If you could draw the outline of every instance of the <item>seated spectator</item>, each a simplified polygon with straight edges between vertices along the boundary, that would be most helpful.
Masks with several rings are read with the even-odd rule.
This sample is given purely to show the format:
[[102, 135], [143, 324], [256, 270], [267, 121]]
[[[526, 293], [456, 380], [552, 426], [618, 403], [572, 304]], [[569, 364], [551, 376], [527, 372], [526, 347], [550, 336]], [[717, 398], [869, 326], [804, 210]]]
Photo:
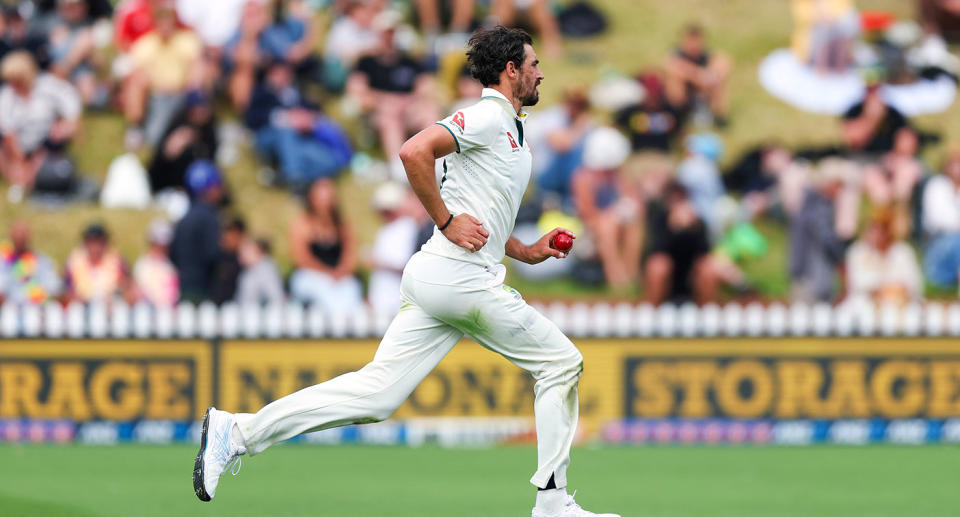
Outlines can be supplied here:
[[572, 181], [572, 190], [578, 216], [582, 219], [596, 246], [608, 285], [617, 289], [628, 287], [637, 280], [642, 239], [642, 202], [637, 186], [633, 184], [621, 169], [630, 152], [629, 141], [614, 128], [602, 127], [591, 132], [586, 140], [583, 167], [576, 172]]
[[864, 172], [864, 189], [873, 204], [880, 206], [896, 205], [905, 209], [912, 199], [915, 187], [925, 173], [923, 163], [918, 159], [919, 147], [919, 140], [915, 132], [907, 128], [902, 128], [894, 134], [893, 149], [884, 155], [878, 163], [866, 166]]
[[720, 203], [725, 194], [719, 168], [717, 164], [723, 153], [723, 143], [716, 135], [709, 133], [697, 133], [689, 136], [686, 140], [687, 156], [679, 165], [677, 171], [677, 179], [686, 189], [701, 219], [706, 225], [712, 236], [716, 236], [721, 232], [722, 212]]
[[62, 283], [54, 263], [44, 254], [30, 248], [30, 229], [26, 221], [16, 221], [11, 225], [9, 241], [0, 242], [0, 304], [8, 301], [16, 304], [35, 303], [43, 303], [58, 296], [62, 287]]
[[847, 110], [843, 117], [843, 124], [842, 131], [845, 143], [850, 150], [863, 153], [878, 154], [893, 150], [896, 133], [902, 129], [912, 131], [906, 118], [895, 108], [885, 103], [880, 94], [878, 85], [874, 84], [867, 88], [864, 99]]
[[694, 108], [698, 102], [704, 103], [711, 112], [718, 126], [723, 127], [727, 124], [728, 100], [727, 86], [732, 70], [732, 61], [722, 53], [708, 51], [704, 38], [704, 31], [700, 26], [690, 25], [684, 31], [680, 44], [668, 58], [666, 67], [666, 96], [669, 102], [674, 108], [685, 110]]
[[124, 260], [117, 251], [110, 246], [109, 235], [105, 227], [99, 224], [93, 224], [84, 229], [82, 245], [71, 252], [66, 262], [65, 271], [66, 297], [70, 300], [85, 302], [107, 302], [119, 295], [132, 302], [135, 298], [135, 291], [132, 287], [127, 266]]
[[627, 132], [634, 150], [643, 150], [647, 149], [663, 151], [669, 151], [678, 134], [682, 131], [686, 116], [682, 109], [676, 108], [666, 101], [663, 83], [659, 76], [653, 73], [647, 73], [640, 76], [638, 80], [643, 86], [645, 94], [641, 103], [629, 106], [618, 111], [615, 115], [615, 119], [619, 127]]
[[201, 55], [202, 45], [199, 39], [192, 31], [179, 28], [173, 9], [165, 4], [155, 8], [153, 17], [155, 29], [141, 37], [132, 45], [130, 53], [134, 71], [125, 81], [123, 96], [124, 113], [129, 126], [126, 138], [128, 147], [139, 147], [144, 139], [152, 146], [157, 144], [170, 121], [181, 105], [187, 92], [202, 86], [203, 82]]
[[403, 269], [410, 258], [417, 250], [419, 223], [411, 213], [411, 193], [408, 188], [397, 183], [387, 182], [378, 187], [373, 196], [373, 207], [380, 214], [383, 224], [376, 233], [370, 258], [371, 275], [369, 285], [369, 302], [375, 312], [380, 315], [394, 315], [399, 309], [401, 304], [400, 289]]
[[257, 150], [266, 160], [277, 161], [283, 182], [297, 190], [302, 190], [319, 178], [329, 178], [337, 175], [349, 160], [344, 155], [345, 138], [336, 141], [323, 137], [318, 131], [325, 128], [339, 131], [334, 122], [322, 115], [317, 107], [303, 96], [293, 81], [293, 68], [285, 61], [275, 61], [268, 68], [263, 81], [257, 88], [245, 116], [246, 126], [255, 132], [255, 143]]
[[82, 0], [57, 0], [58, 7], [56, 15], [53, 19], [48, 37], [51, 61], [50, 71], [59, 77], [72, 83], [77, 89], [85, 105], [106, 103], [105, 94], [96, 99], [98, 92], [97, 78], [92, 62], [95, 47], [92, 27], [87, 21], [87, 4]]
[[28, 22], [23, 17], [18, 7], [5, 4], [0, 9], [3, 14], [0, 18], [0, 59], [15, 51], [25, 51], [31, 55], [40, 69], [45, 70], [49, 68], [50, 62], [50, 47], [48, 39], [44, 33], [37, 34], [31, 31]]
[[154, 30], [154, 13], [157, 8], [169, 0], [123, 0], [118, 6], [114, 18], [114, 42], [119, 52], [126, 53], [138, 39]]
[[706, 227], [699, 217], [684, 187], [677, 182], [670, 182], [665, 188], [661, 198], [649, 204], [647, 214], [648, 248], [644, 274], [647, 299], [654, 304], [660, 304], [666, 301], [682, 302], [691, 299], [700, 304], [716, 301], [719, 278], [711, 262], [709, 241]]
[[209, 49], [219, 49], [226, 45], [237, 32], [245, 6], [250, 0], [218, 0], [210, 2], [204, 2], [193, 0], [174, 0], [176, 11], [179, 19], [185, 24], [193, 29]]
[[0, 131], [3, 141], [0, 151], [0, 169], [11, 186], [8, 192], [8, 201], [18, 203], [33, 187], [39, 171], [50, 154], [62, 155], [78, 128], [82, 106], [76, 91], [69, 83], [50, 74], [38, 73], [37, 66], [32, 57], [24, 51], [16, 51], [6, 56], [0, 65], [0, 75], [5, 83], [0, 90]]
[[792, 153], [781, 145], [773, 143], [767, 143], [747, 151], [730, 169], [723, 173], [722, 178], [725, 190], [742, 195], [742, 204], [747, 210], [747, 214], [750, 218], [769, 210], [780, 202], [778, 191], [780, 179], [794, 162]]
[[319, 63], [313, 54], [317, 30], [312, 10], [304, 0], [276, 0], [272, 2], [256, 0], [247, 2], [244, 8], [239, 29], [232, 39], [228, 41], [223, 50], [228, 66], [232, 71], [229, 80], [229, 91], [236, 107], [242, 110], [247, 108], [257, 73], [271, 62], [284, 61], [292, 66], [296, 76], [302, 79], [319, 80]]
[[926, 239], [924, 254], [924, 267], [926, 275], [930, 282], [940, 287], [957, 287], [960, 268], [960, 151], [954, 150], [949, 154], [944, 167], [944, 174], [934, 175], [926, 183], [922, 199], [922, 225]]
[[137, 292], [137, 298], [159, 307], [173, 307], [179, 299], [179, 281], [177, 271], [169, 258], [169, 246], [173, 237], [173, 230], [170, 224], [164, 220], [158, 220], [152, 222], [148, 229], [148, 239], [149, 247], [146, 253], [138, 259], [133, 268], [133, 277]]
[[278, 269], [271, 255], [271, 248], [268, 240], [262, 239], [245, 239], [239, 250], [239, 258], [242, 269], [237, 282], [236, 302], [243, 305], [281, 304], [284, 300], [283, 283]]
[[852, 64], [852, 52], [856, 38], [860, 31], [860, 20], [853, 0], [793, 0], [792, 10], [796, 29], [794, 33], [792, 46], [795, 54], [801, 62], [810, 63], [819, 73], [846, 72]]
[[838, 201], [842, 194], [845, 178], [843, 168], [821, 164], [812, 186], [807, 188], [799, 210], [790, 220], [789, 269], [794, 299], [802, 302], [833, 301], [835, 276], [843, 260], [848, 241], [838, 232]]
[[551, 10], [551, 4], [546, 0], [491, 0], [490, 11], [491, 18], [498, 24], [510, 27], [515, 25], [518, 10], [523, 10], [526, 17], [533, 26], [542, 41], [544, 53], [551, 57], [560, 57], [563, 53], [563, 41], [555, 15]]
[[171, 261], [179, 272], [181, 300], [197, 303], [213, 298], [217, 267], [221, 256], [220, 245], [220, 227], [219, 206], [224, 196], [224, 189], [222, 176], [214, 164], [208, 161], [197, 161], [188, 167], [186, 175], [186, 186], [192, 198], [189, 209], [176, 225], [170, 248]]
[[377, 17], [376, 26], [380, 32], [379, 46], [373, 54], [360, 59], [347, 84], [347, 95], [365, 111], [372, 115], [372, 123], [377, 130], [381, 145], [390, 163], [391, 176], [397, 181], [406, 182], [406, 175], [399, 157], [399, 148], [410, 134], [430, 125], [440, 118], [438, 108], [433, 99], [433, 78], [419, 62], [397, 48], [394, 44], [394, 36], [400, 19], [393, 11], [384, 11]]
[[847, 291], [850, 298], [871, 300], [879, 304], [888, 303], [900, 304], [921, 298], [923, 293], [923, 279], [916, 255], [910, 245], [894, 237], [894, 218], [891, 211], [882, 211], [873, 216], [864, 232], [863, 237], [852, 245], [847, 252], [846, 259]]
[[225, 224], [221, 231], [220, 244], [220, 253], [216, 265], [212, 300], [218, 304], [225, 303], [236, 298], [238, 282], [242, 268], [239, 255], [241, 245], [247, 238], [245, 221], [239, 217], [234, 217]]
[[183, 188], [186, 169], [197, 160], [215, 160], [218, 145], [212, 100], [206, 92], [195, 90], [188, 93], [184, 102], [184, 106], [172, 119], [155, 150], [148, 169], [151, 191], [155, 193], [168, 188]]
[[953, 42], [960, 41], [960, 3], [955, 0], [919, 0], [919, 14], [920, 20], [926, 30], [942, 35], [945, 38]]
[[356, 261], [356, 242], [351, 225], [342, 218], [336, 195], [336, 187], [331, 179], [319, 179], [310, 187], [306, 200], [306, 209], [294, 219], [290, 227], [289, 242], [292, 259], [297, 269], [290, 278], [291, 296], [298, 301], [317, 305], [329, 314], [347, 314], [357, 309], [362, 303], [361, 285], [355, 275]]
[[[452, 0], [450, 8], [450, 24], [449, 31], [442, 30], [440, 17], [441, 9], [441, 0], [415, 0], [416, 9], [420, 27], [425, 37], [428, 50], [436, 55], [443, 55], [446, 49], [461, 50], [468, 40], [475, 9], [476, 0]], [[441, 36], [445, 31], [447, 35]]]
[[346, 84], [348, 74], [353, 70], [359, 58], [373, 52], [379, 44], [379, 34], [373, 25], [374, 20], [382, 9], [381, 3], [362, 0], [348, 0], [343, 7], [343, 14], [335, 19], [328, 32], [323, 49], [324, 83], [332, 92], [342, 92]]
[[571, 179], [574, 173], [582, 164], [584, 143], [588, 134], [594, 127], [593, 119], [589, 113], [590, 106], [584, 89], [580, 87], [568, 87], [564, 93], [562, 105], [553, 106], [533, 115], [527, 123], [528, 135], [532, 148], [538, 149], [533, 158], [534, 162], [533, 169], [541, 194], [556, 197], [562, 208], [571, 203]]

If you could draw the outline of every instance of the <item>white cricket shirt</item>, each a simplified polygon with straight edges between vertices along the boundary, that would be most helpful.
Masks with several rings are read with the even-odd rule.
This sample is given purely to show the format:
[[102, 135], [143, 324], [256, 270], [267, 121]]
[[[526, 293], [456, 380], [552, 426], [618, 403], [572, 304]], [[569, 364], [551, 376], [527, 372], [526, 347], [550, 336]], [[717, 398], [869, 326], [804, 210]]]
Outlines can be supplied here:
[[505, 255], [505, 245], [513, 230], [518, 210], [531, 175], [531, 151], [523, 133], [524, 111], [515, 112], [512, 103], [500, 92], [491, 88], [483, 88], [480, 102], [456, 112], [438, 123], [452, 133], [457, 143], [458, 151], [443, 158], [444, 173], [440, 187], [441, 196], [448, 210], [455, 215], [466, 213], [478, 219], [490, 234], [486, 244], [480, 251], [471, 252], [451, 242], [435, 227], [433, 236], [421, 249], [426, 252], [489, 267], [499, 264]]

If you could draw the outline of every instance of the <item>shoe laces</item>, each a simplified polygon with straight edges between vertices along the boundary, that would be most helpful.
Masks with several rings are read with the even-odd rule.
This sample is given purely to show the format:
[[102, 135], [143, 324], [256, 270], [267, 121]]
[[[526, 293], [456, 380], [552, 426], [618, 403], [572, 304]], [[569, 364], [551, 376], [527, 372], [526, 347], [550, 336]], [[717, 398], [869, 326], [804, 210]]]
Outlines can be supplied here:
[[241, 458], [238, 454], [235, 458], [228, 466], [233, 476], [237, 476], [240, 471], [242, 466], [242, 462]]
[[577, 492], [578, 491], [574, 490], [573, 494], [569, 495], [568, 498], [567, 503], [567, 507], [570, 508], [578, 510], [583, 510], [575, 501], [575, 496]]

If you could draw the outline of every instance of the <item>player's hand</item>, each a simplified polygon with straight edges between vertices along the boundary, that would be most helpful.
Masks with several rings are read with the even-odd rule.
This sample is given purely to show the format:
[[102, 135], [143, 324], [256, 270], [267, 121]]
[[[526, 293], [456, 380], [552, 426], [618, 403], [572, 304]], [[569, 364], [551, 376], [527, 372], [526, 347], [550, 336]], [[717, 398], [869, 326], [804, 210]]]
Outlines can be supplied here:
[[445, 237], [455, 244], [473, 252], [480, 250], [486, 243], [490, 233], [484, 228], [482, 223], [474, 217], [467, 214], [459, 214], [454, 217], [449, 224], [442, 232]]
[[567, 229], [558, 227], [543, 236], [528, 248], [528, 263], [535, 264], [542, 262], [548, 258], [553, 257], [559, 259], [566, 258], [567, 254], [552, 247], [550, 244], [555, 235], [562, 233], [568, 234], [571, 238], [576, 239], [575, 233]]

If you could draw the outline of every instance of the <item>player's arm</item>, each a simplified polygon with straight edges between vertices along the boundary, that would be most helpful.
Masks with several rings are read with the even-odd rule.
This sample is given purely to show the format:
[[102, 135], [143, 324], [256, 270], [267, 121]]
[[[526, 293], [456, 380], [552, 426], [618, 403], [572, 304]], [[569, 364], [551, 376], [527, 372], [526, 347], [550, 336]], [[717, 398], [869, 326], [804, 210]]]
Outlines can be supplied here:
[[451, 214], [443, 202], [435, 174], [435, 160], [458, 150], [456, 141], [450, 131], [439, 125], [432, 125], [412, 137], [401, 147], [399, 155], [405, 169], [411, 187], [429, 215], [448, 240], [470, 251], [477, 251], [485, 245], [489, 234], [480, 221], [468, 214], [457, 214], [451, 219]]
[[505, 251], [506, 255], [517, 260], [530, 264], [536, 264], [542, 262], [550, 257], [561, 259], [566, 257], [566, 253], [560, 251], [550, 246], [553, 237], [559, 233], [566, 233], [575, 239], [575, 236], [572, 231], [562, 228], [556, 228], [542, 237], [530, 246], [524, 244], [518, 239], [511, 236], [508, 240], [505, 246]]

